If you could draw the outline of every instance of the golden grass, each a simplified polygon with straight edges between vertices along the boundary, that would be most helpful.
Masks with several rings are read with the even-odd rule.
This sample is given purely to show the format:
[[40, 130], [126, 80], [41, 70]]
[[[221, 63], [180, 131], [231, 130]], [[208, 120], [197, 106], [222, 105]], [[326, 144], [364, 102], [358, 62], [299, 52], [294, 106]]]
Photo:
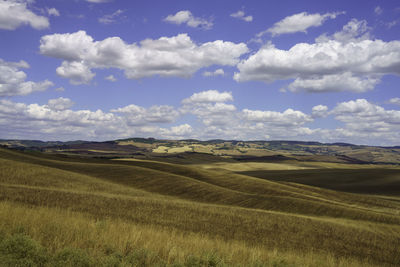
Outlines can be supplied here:
[[[150, 161], [115, 161], [57, 157], [36, 153], [23, 153], [0, 149], [0, 230], [10, 235], [17, 224], [26, 229], [27, 234], [54, 252], [66, 247], [84, 248], [92, 257], [103, 257], [109, 250], [125, 255], [143, 248], [152, 252], [153, 261], [157, 257], [165, 264], [179, 263], [186, 264], [191, 254], [198, 258], [215, 256], [228, 266], [233, 265], [245, 266], [257, 264], [287, 266], [291, 263], [301, 266], [337, 266], [396, 265], [400, 260], [399, 248], [400, 244], [400, 203], [396, 197], [381, 197], [343, 193], [299, 184], [274, 182], [237, 174], [224, 170], [206, 170], [195, 167]], [[151, 256], [145, 264], [152, 266]]]
[[105, 192], [115, 194], [119, 194], [135, 196], [140, 196], [147, 195], [150, 193], [130, 187], [127, 187], [117, 184], [98, 179], [91, 176], [79, 174], [73, 172], [55, 169], [47, 167], [13, 161], [0, 158], [0, 184], [9, 184], [47, 187], [52, 188], [59, 188], [71, 190], [77, 190], [91, 192]]
[[163, 146], [159, 146], [155, 148], [151, 151], [154, 153], [168, 153], [168, 151], [169, 147]]
[[205, 169], [216, 169], [214, 168], [222, 169], [234, 172], [250, 171], [257, 170], [294, 170], [312, 168], [310, 167], [303, 167], [295, 164], [285, 163], [274, 163], [254, 162], [247, 162], [243, 163], [223, 163], [203, 164], [194, 165]]
[[180, 153], [187, 152], [191, 152], [194, 150], [191, 147], [187, 146], [183, 146], [181, 147], [173, 147], [169, 149], [168, 148], [168, 153]]
[[143, 143], [131, 141], [120, 141], [119, 140], [118, 145], [131, 145], [141, 148], [146, 148], [150, 149], [154, 147], [154, 145], [153, 144]]
[[[147, 250], [161, 258], [162, 262], [168, 264], [184, 263], [190, 257], [196, 255], [200, 256], [214, 253], [221, 263], [231, 266], [287, 266], [291, 265], [302, 266], [371, 266], [367, 262], [359, 261], [352, 259], [336, 257], [330, 254], [322, 254], [310, 251], [301, 255], [292, 251], [281, 252], [276, 249], [269, 250], [258, 246], [252, 246], [240, 241], [228, 241], [218, 238], [214, 238], [194, 233], [185, 233], [175, 230], [145, 225], [138, 225], [119, 219], [110, 218], [99, 220], [85, 214], [56, 208], [38, 207], [33, 208], [6, 202], [0, 202], [0, 230], [9, 234], [22, 228], [24, 232], [54, 253], [66, 247], [80, 248], [86, 251], [91, 257], [99, 259], [110, 253], [117, 253], [121, 255], [128, 255], [134, 251]], [[144, 265], [150, 265], [154, 259], [148, 258]]]

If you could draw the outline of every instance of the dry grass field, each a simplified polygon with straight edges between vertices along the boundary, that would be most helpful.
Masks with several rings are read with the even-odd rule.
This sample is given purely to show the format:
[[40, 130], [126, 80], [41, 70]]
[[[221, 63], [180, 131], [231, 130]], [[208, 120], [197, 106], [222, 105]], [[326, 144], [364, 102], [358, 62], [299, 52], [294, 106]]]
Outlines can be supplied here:
[[400, 262], [400, 169], [392, 166], [373, 166], [359, 168], [355, 165], [315, 163], [270, 163], [238, 163], [182, 164], [152, 160], [113, 160], [18, 151], [0, 148], [0, 262], [5, 266], [398, 266]]

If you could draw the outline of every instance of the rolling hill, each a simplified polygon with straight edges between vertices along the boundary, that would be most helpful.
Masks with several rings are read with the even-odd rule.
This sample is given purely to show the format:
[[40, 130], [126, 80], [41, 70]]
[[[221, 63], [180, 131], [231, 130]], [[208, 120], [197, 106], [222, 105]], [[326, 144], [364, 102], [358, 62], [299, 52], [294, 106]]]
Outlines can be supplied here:
[[[159, 265], [212, 266], [216, 265], [293, 266], [364, 266], [369, 265], [394, 266], [400, 262], [400, 196], [398, 192], [400, 168], [386, 165], [359, 166], [347, 164], [290, 161], [285, 163], [243, 162], [230, 159], [220, 162], [204, 160], [195, 160], [195, 164], [187, 164], [190, 156], [175, 159], [155, 157], [148, 159], [119, 158], [115, 160], [77, 155], [14, 150], [2, 148], [0, 152], [0, 230], [2, 243], [8, 244], [16, 238], [24, 238], [25, 242], [34, 242], [44, 263], [51, 265], [60, 262], [73, 265], [77, 262], [103, 266]], [[5, 261], [13, 262], [13, 251], [5, 253], [0, 243], [0, 253]], [[292, 170], [267, 170], [275, 163], [274, 167], [290, 165]], [[257, 165], [258, 170], [241, 172], [239, 166], [250, 169]], [[27, 259], [35, 262], [35, 257]]]

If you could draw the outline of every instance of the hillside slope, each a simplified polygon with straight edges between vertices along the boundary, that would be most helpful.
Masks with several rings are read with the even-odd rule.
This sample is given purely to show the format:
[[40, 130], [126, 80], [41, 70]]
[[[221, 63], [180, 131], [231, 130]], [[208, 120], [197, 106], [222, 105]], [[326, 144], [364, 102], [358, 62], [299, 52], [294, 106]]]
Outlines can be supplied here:
[[[157, 250], [163, 262], [186, 262], [191, 254], [200, 254], [199, 241], [215, 243], [206, 248], [220, 248], [220, 260], [229, 263], [263, 262], [267, 265], [272, 251], [277, 250], [294, 263], [312, 265], [325, 257], [330, 257], [332, 266], [341, 263], [395, 265], [400, 261], [398, 250], [400, 243], [400, 202], [398, 196], [387, 197], [339, 192], [300, 184], [266, 180], [222, 170], [206, 170], [190, 166], [150, 161], [117, 161], [75, 158], [46, 155], [38, 152], [21, 152], [0, 148], [0, 196], [3, 220], [0, 227], [2, 231], [9, 231], [11, 225], [20, 219], [28, 234], [50, 249], [56, 251], [67, 244], [56, 246], [53, 239], [58, 237], [53, 233], [43, 234], [34, 229], [39, 226], [7, 213], [11, 207], [27, 212], [44, 208], [41, 212], [63, 216], [64, 211], [73, 212], [84, 221], [110, 220], [109, 227], [123, 222], [128, 227], [139, 227], [142, 231], [171, 232], [170, 238], [172, 243], [187, 235], [195, 235], [193, 243], [188, 239], [182, 249], [187, 254], [177, 255], [169, 259], [165, 251], [172, 248], [168, 244], [146, 245], [153, 250]], [[75, 239], [68, 244], [86, 249], [90, 255], [95, 255], [103, 245], [94, 240], [78, 243]], [[123, 242], [109, 240], [114, 250], [122, 250], [125, 242], [133, 242], [123, 238], [125, 232], [114, 230]], [[222, 249], [235, 243], [243, 252], [243, 257], [234, 256]], [[314, 260], [307, 261], [300, 255], [314, 253]], [[75, 231], [58, 233], [68, 240]], [[146, 246], [138, 242], [133, 246]]]

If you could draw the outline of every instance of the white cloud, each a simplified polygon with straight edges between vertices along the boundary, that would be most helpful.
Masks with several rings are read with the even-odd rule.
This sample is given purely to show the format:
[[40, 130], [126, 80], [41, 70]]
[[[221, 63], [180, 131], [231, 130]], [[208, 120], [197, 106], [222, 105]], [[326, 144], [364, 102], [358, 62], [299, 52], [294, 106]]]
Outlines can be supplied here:
[[254, 54], [247, 59], [242, 61], [237, 66], [240, 71], [234, 74], [234, 78], [237, 82], [256, 80], [266, 82], [272, 82], [278, 80], [296, 79], [290, 86], [291, 91], [296, 91], [303, 90], [312, 92], [337, 91], [347, 91], [364, 92], [372, 89], [380, 81], [380, 77], [384, 75], [391, 74], [400, 75], [400, 41], [395, 41], [385, 42], [381, 40], [360, 40], [348, 42], [342, 42], [335, 40], [326, 40], [328, 41], [311, 44], [305, 43], [300, 43], [295, 45], [288, 50], [282, 50], [277, 48], [270, 43], [262, 47]]
[[225, 92], [227, 91], [220, 93], [219, 91], [215, 90], [209, 90], [207, 91], [203, 91], [198, 93], [194, 93], [193, 95], [188, 98], [185, 99], [181, 102], [184, 104], [205, 103], [222, 102], [233, 101], [233, 97], [231, 92]]
[[166, 123], [173, 122], [179, 117], [179, 113], [174, 107], [165, 105], [157, 106], [153, 106], [147, 109], [133, 104], [120, 108], [111, 110], [112, 113], [116, 113], [123, 114], [126, 121], [127, 125], [144, 125], [148, 123]]
[[27, 3], [30, 1], [16, 0], [0, 0], [0, 29], [10, 30], [14, 30], [22, 25], [26, 25], [28, 24], [35, 29], [44, 29], [49, 27], [49, 22], [47, 18], [43, 16], [37, 15], [28, 9]]
[[[50, 99], [46, 105], [18, 103], [8, 100], [0, 99], [0, 136], [7, 138], [21, 138], [55, 140], [66, 140], [81, 139], [100, 140], [122, 138], [137, 136], [145, 136], [150, 134], [155, 137], [164, 138], [163, 134], [168, 134], [168, 136], [175, 136], [184, 135], [190, 132], [190, 128], [188, 125], [178, 126], [174, 126], [170, 128], [160, 128], [158, 124], [171, 122], [178, 113], [172, 107], [164, 106], [155, 106], [148, 109], [133, 105], [117, 109], [111, 112], [84, 110], [73, 110], [69, 109], [73, 103], [69, 98], [59, 98], [57, 99]], [[142, 122], [134, 124], [132, 120], [134, 116], [141, 118]]]
[[170, 23], [181, 25], [179, 24], [185, 24], [190, 27], [197, 28], [197, 27], [205, 29], [211, 29], [213, 25], [213, 23], [204, 19], [196, 17], [194, 17], [192, 13], [187, 10], [183, 10], [178, 12], [174, 15], [169, 15], [163, 20]]
[[356, 19], [351, 19], [347, 24], [343, 26], [342, 30], [335, 33], [331, 36], [324, 34], [316, 38], [316, 42], [326, 42], [330, 40], [335, 40], [344, 43], [355, 42], [359, 42], [365, 40], [371, 39], [371, 32], [370, 34], [371, 28], [367, 24], [365, 20], [360, 21]]
[[397, 98], [392, 98], [388, 101], [390, 104], [399, 105], [400, 107], [400, 98], [396, 97]]
[[358, 77], [349, 72], [345, 72], [345, 73], [329, 75], [318, 76], [309, 78], [296, 78], [288, 87], [289, 90], [293, 92], [303, 91], [312, 92], [331, 92], [344, 91], [361, 92], [365, 92], [374, 88], [376, 84], [380, 82], [380, 78], [378, 74], [376, 77], [370, 76]]
[[182, 34], [172, 37], [162, 37], [156, 40], [148, 39], [141, 41], [139, 45], [135, 43], [131, 44], [126, 43], [118, 37], [112, 37], [99, 41], [95, 41], [82, 30], [75, 33], [46, 35], [41, 38], [40, 51], [43, 55], [59, 58], [65, 60], [56, 72], [63, 77], [71, 78], [73, 83], [87, 83], [95, 75], [91, 72], [91, 68], [117, 68], [125, 71], [125, 76], [130, 79], [139, 79], [156, 75], [165, 76], [189, 77], [201, 68], [213, 65], [224, 65], [233, 66], [237, 64], [241, 55], [249, 51], [245, 43], [236, 44], [219, 40], [198, 45], [192, 41], [187, 34]]
[[131, 132], [123, 125], [123, 121], [118, 117], [110, 113], [105, 113], [100, 110], [95, 111], [83, 110], [73, 111], [68, 109], [64, 110], [55, 110], [46, 105], [16, 103], [8, 100], [0, 100], [0, 125], [9, 125], [7, 132], [0, 127], [0, 135], [15, 138], [44, 138], [54, 140], [71, 140], [79, 138], [91, 139], [101, 137], [105, 138], [113, 136], [121, 136], [122, 131]]
[[377, 129], [373, 130], [373, 125], [377, 124], [381, 125], [385, 125], [386, 129], [391, 132], [395, 132], [394, 129], [389, 129], [393, 127], [399, 130], [400, 124], [400, 110], [386, 110], [382, 107], [369, 102], [364, 99], [356, 99], [358, 100], [339, 103], [333, 110], [332, 113], [336, 115], [336, 119], [347, 123], [353, 128], [358, 128], [358, 130], [363, 130], [360, 128], [365, 127], [367, 131], [371, 130], [373, 132], [383, 130], [381, 129]]
[[250, 15], [246, 16], [244, 11], [240, 10], [235, 13], [230, 14], [231, 17], [239, 19], [247, 22], [251, 22], [253, 19], [254, 18]]
[[276, 22], [273, 26], [265, 31], [258, 34], [257, 36], [260, 37], [266, 33], [270, 33], [274, 36], [291, 33], [302, 32], [307, 32], [307, 29], [311, 27], [316, 27], [320, 26], [328, 19], [335, 19], [339, 15], [344, 14], [344, 12], [338, 12], [322, 14], [317, 13], [313, 14], [308, 14], [307, 12], [303, 12], [286, 17], [280, 21]]
[[120, 15], [124, 13], [124, 11], [120, 9], [118, 9], [118, 10], [111, 14], [105, 15], [98, 19], [99, 22], [103, 24], [108, 24], [115, 23], [117, 18], [121, 16]]
[[254, 110], [244, 109], [242, 112], [245, 119], [254, 122], [262, 122], [274, 125], [281, 126], [300, 126], [308, 122], [312, 122], [314, 120], [310, 116], [300, 111], [296, 111], [292, 109], [288, 109], [283, 112], [270, 111], [266, 111]]
[[239, 112], [234, 105], [225, 103], [225, 102], [234, 100], [230, 92], [219, 93], [218, 91], [211, 90], [194, 94], [189, 98], [183, 100], [181, 110], [182, 114], [194, 114], [202, 125], [199, 129], [196, 129], [194, 137], [207, 138], [246, 139], [265, 139], [265, 136], [276, 138], [292, 137], [311, 134], [314, 132], [302, 125], [313, 121], [312, 117], [299, 111], [288, 109], [283, 112], [253, 110], [245, 109]]
[[311, 117], [299, 111], [289, 109], [284, 112], [268, 111], [252, 110], [246, 109], [239, 111], [232, 105], [228, 105], [224, 103], [216, 103], [215, 105], [209, 104], [203, 104], [203, 108], [201, 111], [198, 104], [196, 109], [192, 109], [191, 113], [197, 116], [205, 127], [195, 130], [204, 138], [217, 138], [242, 140], [285, 139], [312, 138], [311, 136], [316, 131], [303, 126], [305, 124], [312, 121]]
[[233, 101], [233, 97], [231, 92], [220, 92], [216, 90], [209, 90], [195, 93], [191, 96], [181, 101], [183, 105], [180, 111], [184, 114], [189, 113], [195, 115], [203, 124], [207, 126], [216, 125], [226, 125], [231, 123], [236, 120], [237, 120], [235, 110], [236, 112], [236, 107], [233, 105], [224, 103], [224, 102]]
[[337, 138], [341, 136], [343, 138], [347, 138], [347, 140], [356, 140], [357, 143], [363, 142], [368, 143], [372, 142], [376, 143], [397, 144], [400, 139], [400, 110], [386, 110], [382, 107], [372, 103], [364, 99], [356, 99], [358, 100], [339, 103], [331, 112], [335, 117], [338, 120], [344, 123], [345, 127], [335, 129], [331, 134]]
[[213, 72], [207, 71], [203, 72], [203, 76], [207, 77], [218, 76], [224, 76], [224, 74], [225, 74], [223, 69], [218, 69]]
[[219, 92], [214, 90], [210, 90], [194, 94], [190, 97], [182, 100], [181, 114], [191, 114], [195, 116], [202, 125], [195, 129], [192, 135], [193, 138], [199, 138], [208, 139], [213, 138], [236, 139], [256, 139], [275, 138], [279, 139], [286, 138], [292, 138], [302, 136], [308, 136], [315, 132], [303, 125], [313, 121], [312, 117], [299, 111], [288, 109], [284, 112], [252, 110], [246, 109], [240, 111], [232, 104], [224, 103], [233, 100], [232, 92]]
[[379, 6], [376, 6], [374, 10], [374, 13], [377, 15], [381, 15], [383, 13], [383, 9]]
[[60, 16], [60, 15], [59, 11], [55, 8], [46, 8], [47, 14], [51, 16]]
[[193, 132], [193, 128], [188, 124], [181, 124], [183, 125], [174, 126], [169, 129], [161, 128], [160, 131], [165, 138], [169, 138], [176, 139], [176, 138], [180, 139], [188, 136]]
[[0, 96], [8, 96], [23, 95], [27, 95], [33, 92], [43, 91], [53, 85], [53, 83], [47, 80], [41, 82], [25, 81], [27, 77], [26, 73], [20, 70], [20, 68], [29, 68], [29, 64], [24, 61], [16, 62], [8, 62], [0, 59]]
[[325, 117], [329, 115], [328, 112], [328, 107], [324, 105], [317, 105], [312, 108], [312, 117], [314, 118], [318, 118]]
[[[85, 110], [71, 110], [72, 102], [69, 98], [50, 99], [46, 105], [17, 103], [9, 100], [0, 99], [0, 135], [4, 138], [38, 139], [53, 140], [72, 140], [77, 139], [102, 140], [124, 138], [136, 136], [177, 139], [186, 138], [212, 139], [217, 138], [243, 140], [277, 139], [282, 140], [314, 140], [329, 142], [347, 142], [361, 144], [369, 144], [396, 145], [400, 137], [400, 110], [387, 110], [364, 99], [339, 103], [330, 112], [327, 106], [321, 105], [313, 106], [311, 115], [289, 108], [282, 112], [270, 110], [252, 110], [248, 109], [238, 110], [234, 105], [224, 103], [224, 101], [231, 101], [229, 97], [212, 97], [190, 101], [182, 101], [182, 106], [179, 111], [173, 107], [163, 105], [146, 108], [135, 105], [131, 105], [113, 109], [109, 112]], [[344, 125], [333, 129], [313, 129], [306, 126], [317, 118], [323, 118], [329, 115], [333, 116], [337, 121]], [[195, 127], [184, 122], [178, 125], [160, 127], [160, 125], [170, 124], [182, 119], [187, 114], [192, 114], [199, 120]]]
[[50, 57], [61, 58], [67, 61], [80, 61], [84, 58], [84, 54], [95, 56], [96, 52], [96, 48], [94, 46], [94, 42], [91, 36], [87, 35], [85, 31], [79, 31], [74, 33], [58, 34], [46, 35], [41, 38], [40, 43], [40, 52], [45, 55]]
[[105, 113], [100, 110], [94, 111], [94, 112], [86, 110], [73, 111], [68, 109], [64, 110], [58, 110], [46, 105], [16, 103], [8, 100], [0, 100], [0, 113], [2, 118], [7, 117], [7, 115], [11, 115], [15, 119], [16, 123], [24, 121], [39, 121], [48, 122], [50, 127], [52, 123], [63, 125], [73, 124], [79, 127], [83, 127], [86, 125], [93, 125], [97, 121], [109, 121], [114, 119], [114, 115], [109, 113]]
[[106, 77], [105, 78], [105, 79], [112, 82], [116, 82], [118, 80], [113, 76], [115, 75], [110, 75]]
[[185, 112], [190, 113], [196, 116], [204, 125], [208, 126], [213, 125], [213, 126], [218, 125], [218, 126], [229, 125], [233, 123], [238, 121], [236, 117], [238, 115], [235, 113], [236, 109], [235, 105], [223, 103], [217, 102], [219, 103], [198, 103], [192, 106], [188, 105], [185, 106], [181, 109]]
[[68, 98], [66, 98], [60, 97], [56, 99], [52, 99], [48, 100], [48, 107], [52, 110], [64, 110], [68, 109], [73, 106], [74, 102], [73, 102]]
[[73, 62], [64, 61], [61, 66], [56, 69], [56, 73], [61, 77], [70, 79], [70, 82], [75, 85], [82, 84], [89, 84], [95, 75], [95, 73], [92, 73], [89, 67], [83, 62], [71, 61]]

